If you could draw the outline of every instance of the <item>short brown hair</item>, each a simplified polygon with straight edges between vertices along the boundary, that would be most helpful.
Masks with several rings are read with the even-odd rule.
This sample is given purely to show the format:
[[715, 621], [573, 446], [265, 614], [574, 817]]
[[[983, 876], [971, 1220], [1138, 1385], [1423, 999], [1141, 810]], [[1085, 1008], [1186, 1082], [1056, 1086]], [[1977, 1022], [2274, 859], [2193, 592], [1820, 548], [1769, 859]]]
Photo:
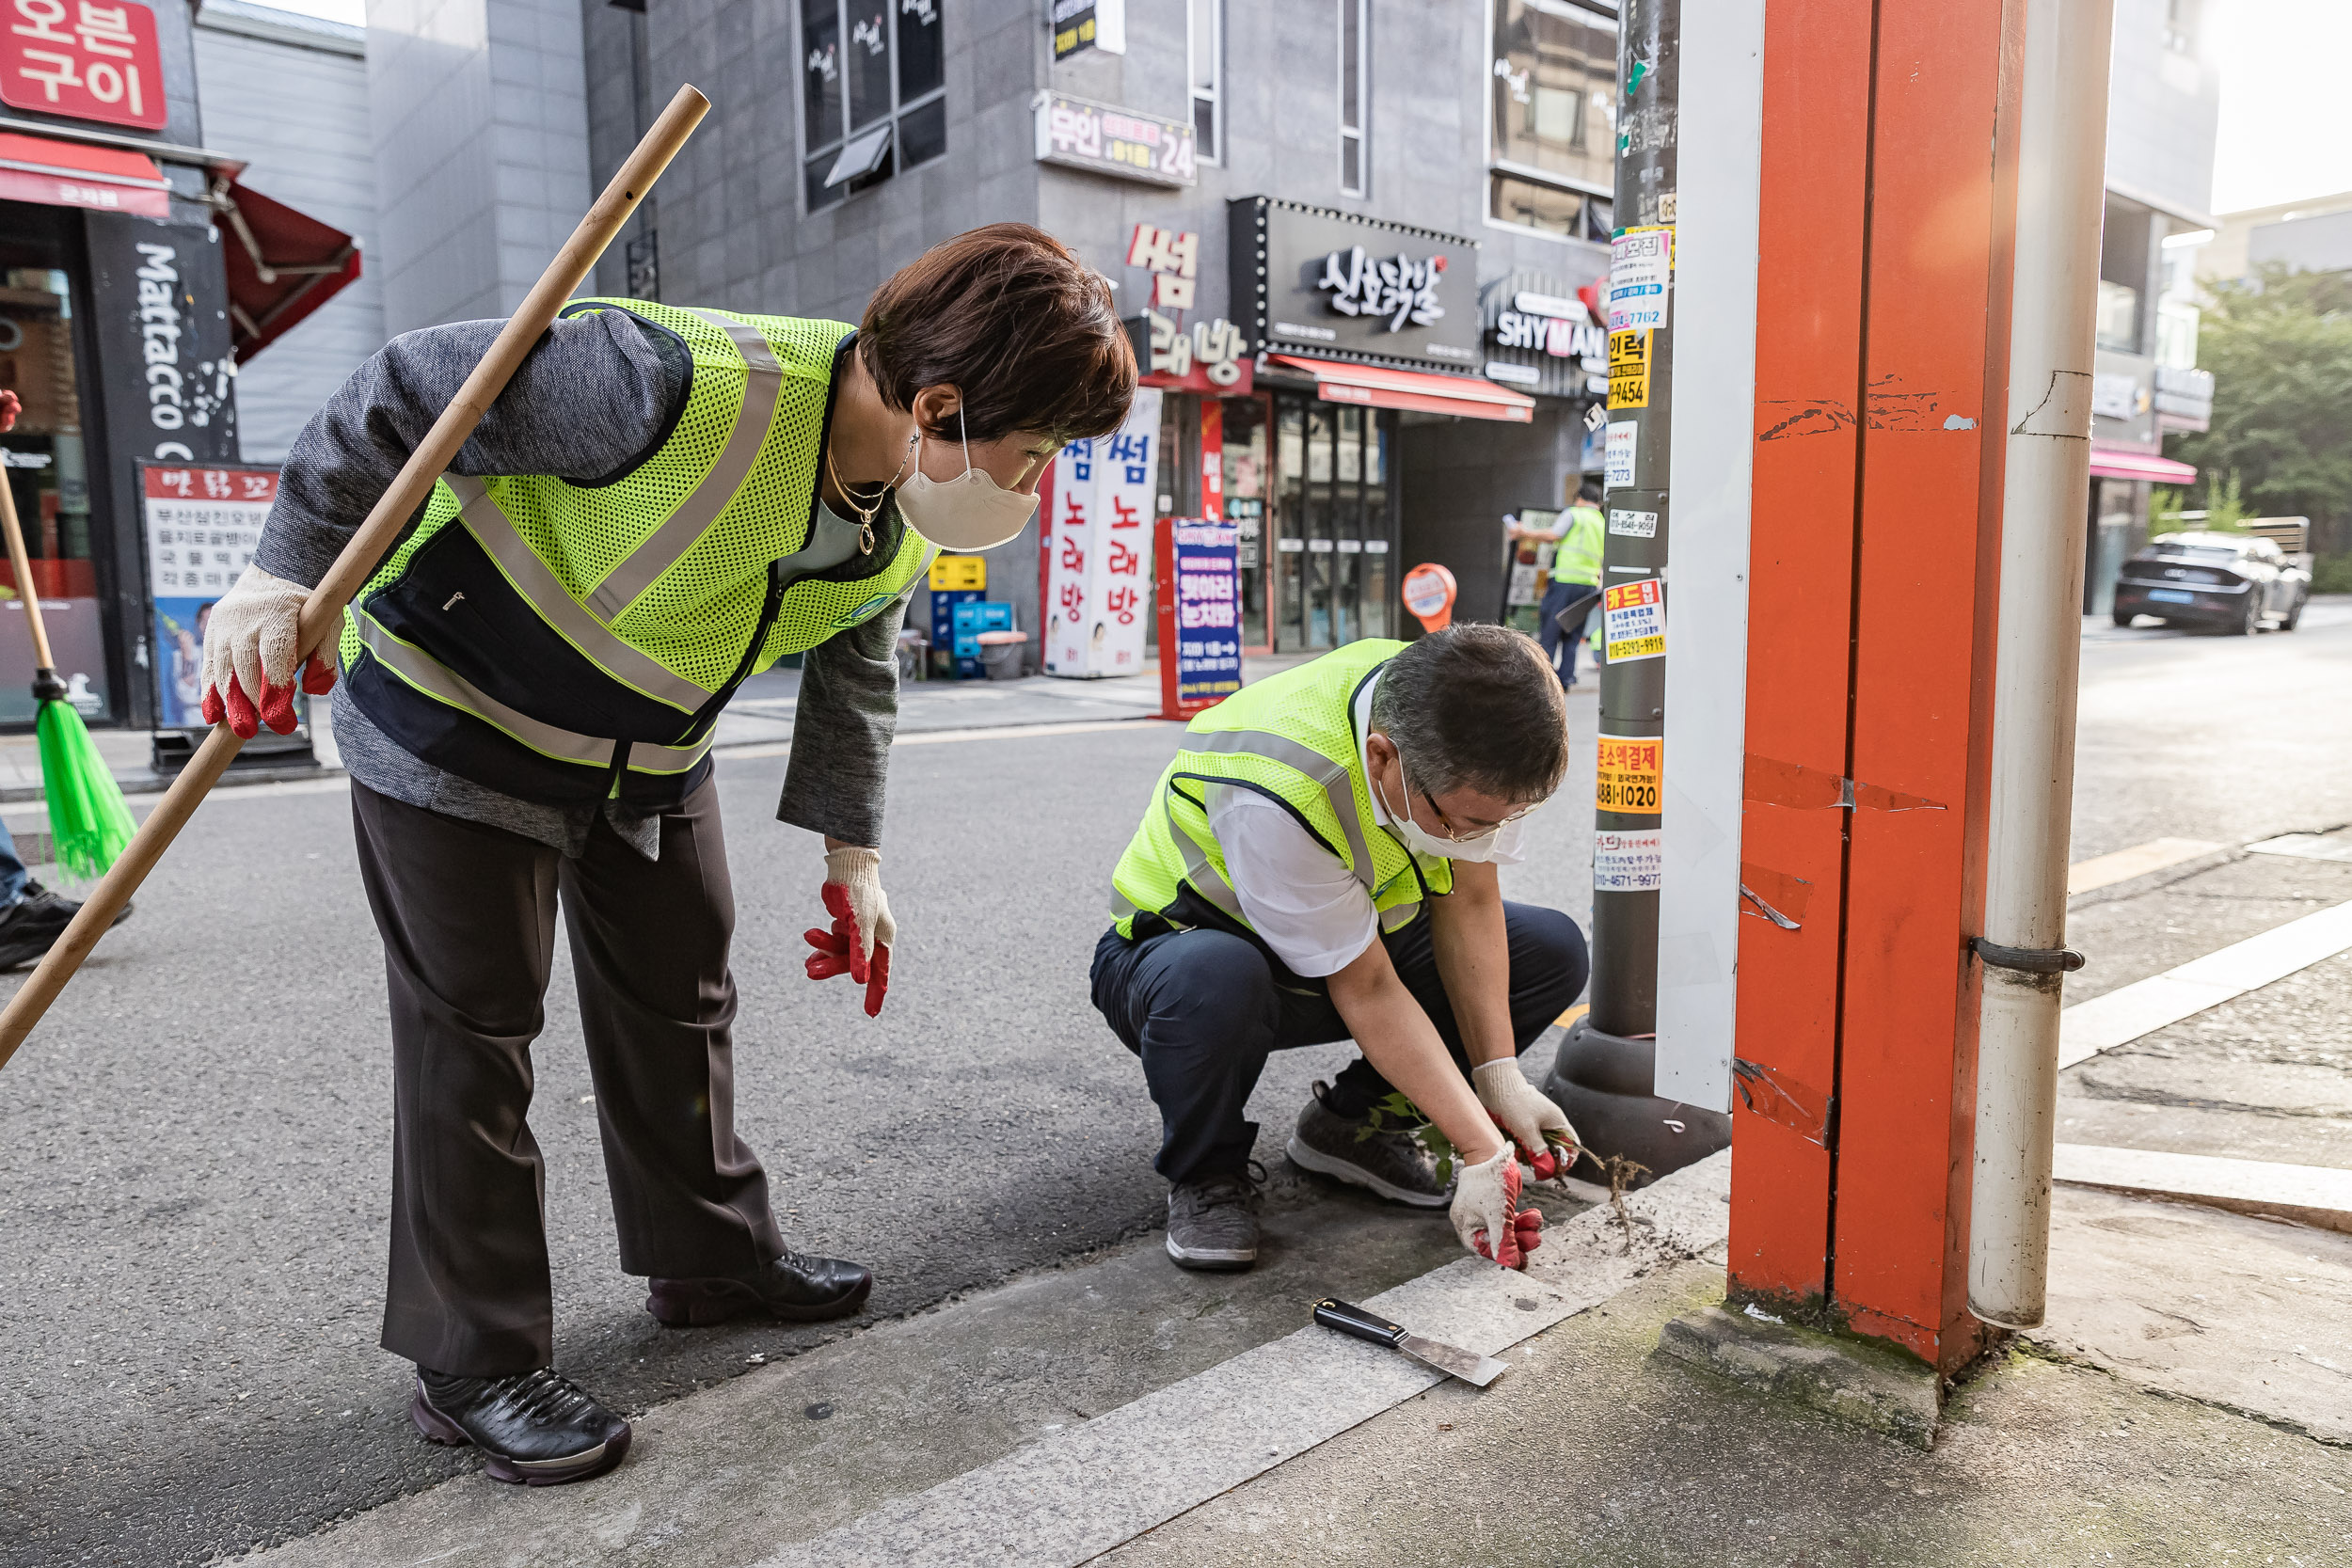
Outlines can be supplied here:
[[1396, 744], [1411, 784], [1435, 797], [1466, 786], [1516, 804], [1541, 801], [1556, 791], [1567, 767], [1568, 750], [1566, 709], [1560, 679], [1535, 641], [1518, 631], [1488, 624], [1462, 623], [1425, 636], [1404, 647], [1383, 669], [1373, 700], [1370, 724]]
[[932, 247], [884, 282], [869, 300], [861, 326], [859, 353], [887, 404], [904, 411], [925, 387], [953, 384], [963, 396], [961, 425], [927, 432], [935, 437], [990, 441], [1023, 430], [1041, 432], [1060, 442], [1115, 432], [1126, 416], [1137, 377], [1133, 350], [1113, 305], [1107, 281], [1050, 235], [1026, 224], [1005, 222], [976, 229]]

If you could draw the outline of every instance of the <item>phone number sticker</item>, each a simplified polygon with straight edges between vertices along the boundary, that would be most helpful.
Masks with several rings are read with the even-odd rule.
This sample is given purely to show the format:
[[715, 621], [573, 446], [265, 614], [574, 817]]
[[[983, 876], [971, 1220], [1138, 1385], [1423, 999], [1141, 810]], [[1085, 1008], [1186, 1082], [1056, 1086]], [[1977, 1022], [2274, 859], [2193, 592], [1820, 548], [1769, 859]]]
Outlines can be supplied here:
[[1654, 578], [1609, 587], [1604, 594], [1604, 636], [1607, 661], [1613, 663], [1662, 657], [1665, 652], [1665, 627], [1661, 585]]
[[1659, 814], [1662, 775], [1662, 740], [1658, 737], [1637, 737], [1602, 735], [1598, 738], [1596, 776], [1596, 808], [1609, 813]]

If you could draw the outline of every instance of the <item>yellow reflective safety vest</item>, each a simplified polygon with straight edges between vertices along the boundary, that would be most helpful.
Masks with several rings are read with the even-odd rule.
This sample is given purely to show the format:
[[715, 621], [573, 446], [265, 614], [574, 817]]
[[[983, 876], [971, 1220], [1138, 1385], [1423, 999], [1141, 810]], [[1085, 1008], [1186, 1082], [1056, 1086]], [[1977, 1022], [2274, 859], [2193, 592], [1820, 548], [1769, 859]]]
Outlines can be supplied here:
[[860, 550], [857, 530], [819, 525], [818, 473], [838, 372], [852, 349], [854, 328], [834, 322], [684, 309], [634, 300], [588, 298], [566, 305], [564, 316], [619, 309], [678, 341], [691, 370], [683, 409], [659, 447], [626, 471], [580, 483], [551, 476], [444, 477], [421, 517], [347, 610], [339, 651], [350, 697], [387, 735], [421, 760], [526, 800], [560, 805], [617, 798], [650, 810], [675, 803], [702, 783], [717, 716], [740, 680], [882, 610], [923, 571], [935, 549], [888, 507], [870, 552]]
[[1565, 518], [1566, 527], [1555, 549], [1549, 575], [1551, 582], [1575, 585], [1597, 585], [1602, 580], [1605, 542], [1605, 521], [1600, 509], [1581, 503], [1567, 510]]
[[1204, 791], [1217, 784], [1250, 789], [1278, 802], [1349, 868], [1371, 895], [1385, 931], [1399, 930], [1420, 913], [1423, 896], [1452, 892], [1452, 861], [1410, 854], [1391, 832], [1375, 822], [1355, 713], [1358, 695], [1405, 644], [1369, 638], [1251, 685], [1192, 719], [1184, 745], [1161, 776], [1152, 803], [1114, 871], [1113, 913], [1120, 934], [1134, 940], [1159, 927], [1215, 927], [1257, 939], [1232, 888], [1223, 851], [1209, 828]]

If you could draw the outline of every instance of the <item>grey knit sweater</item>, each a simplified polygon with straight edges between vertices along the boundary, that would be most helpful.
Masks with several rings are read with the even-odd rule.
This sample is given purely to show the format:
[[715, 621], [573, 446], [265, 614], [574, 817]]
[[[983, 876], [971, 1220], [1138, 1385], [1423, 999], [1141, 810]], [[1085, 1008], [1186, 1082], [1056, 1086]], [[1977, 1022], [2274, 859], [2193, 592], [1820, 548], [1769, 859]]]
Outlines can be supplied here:
[[[482, 320], [421, 330], [395, 339], [357, 372], [304, 428], [283, 467], [279, 490], [254, 560], [261, 570], [307, 586], [316, 584], [504, 324]], [[687, 372], [676, 343], [617, 311], [560, 321], [531, 352], [449, 470], [474, 476], [538, 474], [606, 480], [651, 453], [687, 394]], [[898, 702], [895, 645], [911, 590], [872, 618], [833, 636], [806, 653], [779, 819], [851, 844], [878, 847]], [[365, 786], [415, 806], [515, 832], [577, 857], [598, 813], [597, 806], [559, 807], [523, 800], [432, 766], [405, 752], [361, 713], [338, 686], [332, 722], [345, 767]], [[650, 859], [659, 854], [659, 820], [607, 801], [602, 812], [619, 835]]]

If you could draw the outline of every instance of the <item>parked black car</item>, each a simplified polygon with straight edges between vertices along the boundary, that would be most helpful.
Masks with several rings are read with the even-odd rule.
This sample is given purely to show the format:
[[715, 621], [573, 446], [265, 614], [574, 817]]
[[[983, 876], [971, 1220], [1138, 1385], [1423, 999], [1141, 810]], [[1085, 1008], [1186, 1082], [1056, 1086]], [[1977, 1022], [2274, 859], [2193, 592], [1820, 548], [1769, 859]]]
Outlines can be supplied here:
[[2249, 534], [2194, 531], [2159, 535], [2122, 565], [2114, 594], [2113, 620], [2117, 626], [2130, 626], [2137, 615], [2158, 616], [2165, 624], [2252, 635], [2267, 621], [2287, 631], [2295, 630], [2311, 590], [2311, 574], [2266, 538]]

